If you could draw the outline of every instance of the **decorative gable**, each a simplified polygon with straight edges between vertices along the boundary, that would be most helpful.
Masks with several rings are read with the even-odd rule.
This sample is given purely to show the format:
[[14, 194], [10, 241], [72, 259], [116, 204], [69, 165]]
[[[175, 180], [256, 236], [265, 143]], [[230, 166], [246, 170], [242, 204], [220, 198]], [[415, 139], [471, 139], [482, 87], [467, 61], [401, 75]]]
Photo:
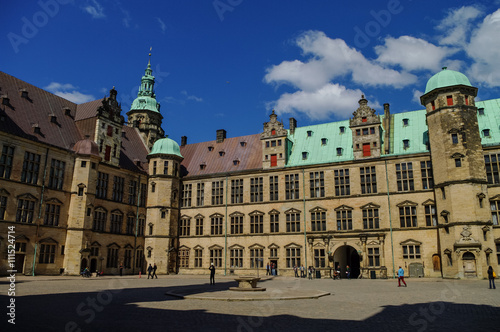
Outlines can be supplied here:
[[265, 122], [264, 125], [263, 133], [261, 135], [261, 139], [269, 138], [274, 137], [278, 137], [287, 136], [287, 131], [288, 130], [284, 129], [283, 123], [277, 120], [277, 115], [276, 115], [274, 110], [273, 109], [271, 114], [269, 122]]

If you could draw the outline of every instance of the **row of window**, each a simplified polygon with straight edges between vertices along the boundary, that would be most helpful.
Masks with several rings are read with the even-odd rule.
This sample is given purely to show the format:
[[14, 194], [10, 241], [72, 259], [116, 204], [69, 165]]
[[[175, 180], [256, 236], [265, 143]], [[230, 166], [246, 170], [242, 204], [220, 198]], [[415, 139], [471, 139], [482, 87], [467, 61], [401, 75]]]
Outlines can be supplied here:
[[[111, 200], [118, 202], [124, 202], [125, 178], [118, 176], [113, 176], [113, 182], [111, 190]], [[98, 175], [96, 185], [96, 198], [104, 199], [108, 199], [109, 183], [109, 174], [102, 172], [98, 172]], [[128, 185], [128, 199], [127, 203], [133, 205], [137, 205], [138, 185], [138, 181], [136, 180], [130, 179]], [[139, 206], [146, 206], [147, 196], [147, 183], [141, 183], [140, 188], [140, 193]], [[79, 194], [83, 195], [83, 187], [80, 193], [80, 190]]]
[[[413, 162], [396, 164], [397, 190], [401, 192], [415, 190], [414, 179]], [[196, 189], [196, 206], [205, 206], [205, 183], [197, 183], [195, 189], [193, 184], [184, 184], [182, 187], [182, 196], [181, 207], [188, 207], [194, 206], [193, 197], [193, 190]], [[376, 166], [360, 167], [360, 185], [362, 194], [367, 194], [378, 193]], [[335, 196], [347, 196], [351, 195], [351, 181], [349, 169], [337, 169], [333, 171], [334, 177], [334, 182]], [[317, 172], [309, 172], [309, 182], [310, 198], [316, 198], [325, 197], [325, 171], [319, 171]], [[285, 182], [284, 187], [285, 200], [293, 200], [300, 199], [300, 190], [299, 173], [294, 174], [286, 174], [284, 177]], [[250, 203], [263, 202], [264, 198], [264, 192], [263, 177], [257, 177], [255, 178], [250, 178]], [[244, 184], [243, 179], [235, 179], [230, 181], [230, 204], [237, 204], [244, 203], [243, 195], [244, 191]], [[421, 161], [420, 165], [422, 189], [432, 189], [434, 185], [433, 181], [431, 161]], [[220, 205], [225, 204], [224, 197], [224, 180], [212, 182], [211, 205]], [[268, 193], [270, 201], [274, 201], [279, 200], [279, 187], [278, 176], [270, 176]]]

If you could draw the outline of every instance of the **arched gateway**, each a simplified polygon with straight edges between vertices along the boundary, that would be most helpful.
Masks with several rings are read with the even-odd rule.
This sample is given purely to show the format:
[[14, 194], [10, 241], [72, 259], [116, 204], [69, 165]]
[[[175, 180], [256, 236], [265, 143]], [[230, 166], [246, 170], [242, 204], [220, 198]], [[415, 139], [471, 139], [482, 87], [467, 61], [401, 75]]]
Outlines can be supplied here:
[[334, 268], [337, 268], [337, 266], [340, 266], [341, 278], [347, 278], [346, 269], [348, 265], [351, 269], [351, 278], [357, 278], [360, 274], [360, 257], [356, 249], [351, 246], [347, 245], [342, 246], [337, 248], [334, 253], [333, 258], [334, 264]]

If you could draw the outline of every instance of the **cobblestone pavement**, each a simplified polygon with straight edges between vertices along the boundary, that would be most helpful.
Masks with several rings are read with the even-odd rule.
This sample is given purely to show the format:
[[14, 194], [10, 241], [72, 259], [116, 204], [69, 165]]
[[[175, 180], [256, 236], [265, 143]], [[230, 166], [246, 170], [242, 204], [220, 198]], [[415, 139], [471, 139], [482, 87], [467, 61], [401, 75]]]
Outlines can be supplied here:
[[[408, 287], [397, 288], [397, 280], [341, 280], [321, 279], [313, 280], [278, 277], [260, 282], [258, 286], [265, 287], [272, 295], [269, 301], [222, 301], [183, 299], [165, 295], [169, 291], [185, 294], [220, 293], [237, 284], [231, 277], [216, 276], [216, 286], [208, 285], [208, 276], [190, 276], [174, 275], [152, 280], [135, 276], [109, 276], [97, 278], [39, 276], [35, 277], [19, 276], [16, 281], [16, 328], [7, 322], [8, 289], [10, 285], [4, 276], [0, 282], [0, 305], [4, 311], [0, 325], [0, 331], [128, 331], [300, 331], [309, 330], [336, 331], [340, 329], [354, 331], [500, 331], [500, 290], [489, 290], [487, 280], [406, 279]], [[309, 291], [324, 291], [332, 294], [315, 299], [285, 300], [274, 300], [279, 295], [285, 293], [303, 293]]]

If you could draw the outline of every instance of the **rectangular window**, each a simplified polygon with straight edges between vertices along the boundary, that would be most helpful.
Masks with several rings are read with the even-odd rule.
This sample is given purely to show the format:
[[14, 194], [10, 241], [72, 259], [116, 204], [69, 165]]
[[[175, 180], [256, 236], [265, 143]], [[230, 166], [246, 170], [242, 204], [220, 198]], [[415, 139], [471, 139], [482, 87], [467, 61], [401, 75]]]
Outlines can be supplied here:
[[335, 195], [338, 196], [346, 196], [350, 195], [350, 188], [349, 169], [342, 169], [338, 170], [334, 170]]
[[55, 262], [55, 255], [56, 245], [54, 244], [41, 244], [40, 249], [39, 263], [42, 264], [51, 264]]
[[137, 181], [133, 180], [130, 180], [129, 185], [129, 189], [128, 204], [132, 205], [136, 205], [137, 203]]
[[216, 182], [212, 182], [212, 205], [220, 205], [224, 204], [223, 200], [224, 190], [223, 186], [224, 182], [222, 181], [214, 181]]
[[448, 97], [447, 95], [447, 104], [448, 106], [452, 106], [453, 104], [453, 98], [450, 94]]
[[126, 234], [129, 235], [134, 235], [135, 233], [135, 216], [127, 216]]
[[368, 254], [368, 266], [373, 267], [379, 267], [380, 265], [380, 252], [379, 248], [367, 248]]
[[210, 252], [210, 263], [213, 263], [215, 268], [222, 267], [222, 249], [211, 249]]
[[270, 197], [270, 201], [276, 201], [279, 199], [278, 190], [279, 192], [278, 181], [278, 176], [270, 176], [269, 179], [270, 185], [269, 183]]
[[22, 171], [21, 176], [21, 182], [26, 183], [33, 184], [37, 184], [41, 157], [40, 155], [28, 152], [25, 152], [25, 154]]
[[168, 175], [168, 163], [169, 165], [168, 161], [164, 161], [163, 172], [164, 175]]
[[279, 214], [273, 213], [274, 214], [270, 214], [270, 232], [273, 233], [279, 232]]
[[143, 250], [139, 249], [136, 252], [136, 267], [142, 270], [142, 269], [144, 265], [144, 255]]
[[183, 184], [182, 187], [182, 194], [181, 207], [189, 207], [191, 206], [192, 188], [192, 184]]
[[231, 216], [231, 234], [242, 234], [243, 232], [243, 215], [234, 215], [236, 216]]
[[499, 165], [500, 161], [500, 154], [492, 154], [490, 155], [484, 155], [486, 171], [487, 179], [487, 180], [489, 184], [496, 184], [500, 183], [499, 169], [500, 167]]
[[121, 234], [121, 230], [123, 221], [123, 215], [118, 213], [112, 213], [111, 215], [110, 232], [116, 234]]
[[420, 245], [404, 245], [403, 248], [403, 259], [419, 259], [421, 258], [420, 249]]
[[271, 165], [269, 166], [273, 167], [276, 167], [277, 165], [277, 156], [276, 154], [272, 154], [271, 157]]
[[18, 199], [18, 204], [16, 216], [16, 222], [27, 223], [33, 223], [34, 212], [35, 206], [35, 202], [34, 200], [24, 199]]
[[279, 257], [278, 256], [278, 248], [270, 248], [270, 257], [275, 258]]
[[223, 234], [222, 231], [222, 226], [223, 222], [222, 217], [218, 216], [211, 218], [211, 235], [219, 235]]
[[286, 251], [286, 267], [288, 268], [292, 268], [295, 266], [301, 266], [301, 255], [300, 248], [287, 248]]
[[202, 218], [196, 218], [196, 235], [203, 235], [203, 227], [204, 219]]
[[233, 267], [243, 267], [243, 250], [241, 249], [230, 249], [230, 266]]
[[250, 268], [255, 268], [255, 267], [259, 268], [263, 268], [264, 264], [263, 263], [263, 249], [250, 249]]
[[325, 249], [314, 249], [314, 267], [317, 268], [323, 268], [326, 266], [326, 262]]
[[112, 136], [113, 134], [113, 127], [109, 125], [108, 124], [107, 131], [107, 136]]
[[106, 267], [109, 268], [117, 268], [118, 266], [118, 249], [116, 248], [108, 248], [107, 258]]
[[110, 161], [111, 153], [111, 147], [108, 145], [106, 145], [105, 148], [105, 158], [104, 156], [105, 161]]
[[139, 218], [138, 223], [138, 236], [144, 236], [145, 226], [145, 219], [143, 218]]
[[14, 147], [4, 145], [2, 149], [2, 153], [0, 157], [0, 178], [2, 178], [9, 179], [10, 177], [12, 168], [14, 152]]
[[322, 171], [318, 172], [310, 172], [310, 192], [311, 198], [316, 198], [325, 197], [324, 178], [324, 173], [325, 172]]
[[286, 216], [286, 230], [288, 233], [299, 232], [300, 232], [300, 213], [287, 213]]
[[197, 206], [203, 206], [204, 204], [204, 183], [197, 183]]
[[361, 167], [360, 170], [361, 194], [366, 194], [377, 193], [376, 171], [375, 165], [370, 167]]
[[243, 203], [243, 179], [238, 179], [234, 180], [231, 180], [231, 203], [234, 204]]
[[363, 218], [363, 229], [379, 229], [379, 209], [377, 208], [367, 208], [362, 210]]
[[190, 218], [183, 218], [181, 219], [180, 220], [180, 226], [179, 228], [180, 234], [178, 235], [183, 236], [190, 236]]
[[431, 161], [421, 161], [421, 165], [422, 185], [423, 189], [432, 189], [433, 187], [433, 180], [432, 165]]
[[7, 203], [7, 197], [5, 196], [0, 196], [0, 220], [4, 220], [5, 216], [6, 207]]
[[179, 267], [184, 268], [188, 268], [189, 266], [189, 250], [187, 249], [183, 249], [179, 250]]
[[123, 177], [115, 176], [114, 175], [113, 179], [112, 200], [118, 202], [122, 202], [123, 200], [124, 184], [125, 180]]
[[413, 163], [409, 162], [408, 163], [404, 163], [396, 164], [396, 171], [397, 183], [398, 191], [412, 191], [414, 190], [414, 186], [413, 171], [412, 164]]
[[311, 231], [326, 231], [326, 212], [322, 211], [317, 211], [319, 212], [312, 212], [311, 215]]
[[202, 267], [202, 263], [203, 253], [202, 249], [195, 249], [195, 256], [194, 267]]
[[425, 205], [425, 210], [426, 226], [435, 226], [437, 225], [437, 221], [436, 210], [435, 205]]
[[406, 207], [401, 207], [399, 208], [400, 220], [400, 225], [402, 228], [413, 227], [417, 227], [417, 221], [416, 206], [404, 206]]
[[490, 201], [490, 206], [492, 217], [492, 221], [493, 225], [499, 225], [500, 209], [500, 201]]
[[288, 200], [299, 199], [299, 174], [288, 174], [290, 175], [285, 175], [285, 189], [286, 199]]
[[140, 203], [139, 203], [141, 207], [144, 207], [146, 205], [147, 197], [147, 185], [146, 183], [142, 183], [141, 185], [140, 194]]
[[263, 215], [251, 215], [250, 218], [250, 233], [253, 234], [258, 234], [263, 233]]
[[251, 202], [262, 202], [263, 200], [263, 180], [262, 176], [257, 178], [251, 178], [250, 181], [250, 194]]
[[95, 212], [94, 210], [93, 230], [96, 231], [100, 231], [102, 232], [106, 230], [106, 223], [107, 215], [106, 211], [102, 210], [96, 210]]
[[451, 134], [452, 142], [453, 144], [457, 144], [459, 143], [458, 140], [458, 135], [457, 133], [453, 133]]
[[106, 199], [107, 193], [108, 184], [109, 176], [108, 174], [100, 172], [98, 172], [98, 176], [96, 186], [96, 198], [99, 198]]
[[352, 230], [352, 210], [340, 210], [336, 212], [337, 220], [337, 230]]
[[124, 260], [124, 268], [131, 268], [132, 264], [132, 250], [130, 249], [125, 249]]
[[58, 204], [54, 204], [48, 203], [45, 208], [44, 225], [57, 226], [58, 226], [59, 222], [60, 210], [60, 205]]
[[62, 190], [64, 178], [65, 162], [53, 159], [51, 161], [51, 167], [49, 176], [49, 180], [48, 187], [50, 188]]

